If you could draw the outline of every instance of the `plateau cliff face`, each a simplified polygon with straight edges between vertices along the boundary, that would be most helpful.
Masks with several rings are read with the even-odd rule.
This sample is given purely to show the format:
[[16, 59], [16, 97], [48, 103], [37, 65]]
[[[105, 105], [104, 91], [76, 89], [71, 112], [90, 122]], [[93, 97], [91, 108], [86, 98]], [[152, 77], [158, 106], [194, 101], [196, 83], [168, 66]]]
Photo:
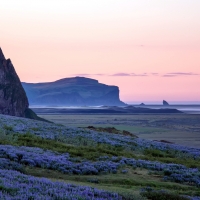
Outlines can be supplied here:
[[110, 86], [100, 83], [96, 80], [83, 77], [75, 77], [71, 78], [65, 78], [54, 82], [42, 83], [22, 83], [28, 97], [30, 105], [45, 106], [89, 106], [110, 105], [116, 105], [121, 106], [125, 105], [119, 98], [119, 88], [116, 86]]
[[25, 92], [22, 86], [19, 78], [16, 72], [10, 59], [5, 59], [5, 58], [1, 49], [0, 47], [0, 113], [3, 114], [17, 116], [21, 117], [25, 117], [25, 112], [28, 108], [29, 105], [27, 97]]

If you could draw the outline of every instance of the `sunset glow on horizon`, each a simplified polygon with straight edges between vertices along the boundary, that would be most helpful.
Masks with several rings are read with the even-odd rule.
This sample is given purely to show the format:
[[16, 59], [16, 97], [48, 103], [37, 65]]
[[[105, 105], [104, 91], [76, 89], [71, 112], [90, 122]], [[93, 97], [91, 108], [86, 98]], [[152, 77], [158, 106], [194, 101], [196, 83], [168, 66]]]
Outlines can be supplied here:
[[16, 0], [1, 1], [0, 13], [0, 46], [6, 58], [11, 58], [13, 64], [22, 82], [43, 82], [54, 81], [62, 78], [78, 76], [82, 76], [95, 79], [102, 83], [119, 86], [120, 90], [120, 100], [127, 102], [134, 102], [161, 101], [164, 99], [168, 101], [200, 101], [200, 0], [153, 0], [149, 1], [145, 0], [69, 0], [65, 1], [59, 0], [45, 0], [41, 1], [37, 0], [33, 1], [29, 0]]

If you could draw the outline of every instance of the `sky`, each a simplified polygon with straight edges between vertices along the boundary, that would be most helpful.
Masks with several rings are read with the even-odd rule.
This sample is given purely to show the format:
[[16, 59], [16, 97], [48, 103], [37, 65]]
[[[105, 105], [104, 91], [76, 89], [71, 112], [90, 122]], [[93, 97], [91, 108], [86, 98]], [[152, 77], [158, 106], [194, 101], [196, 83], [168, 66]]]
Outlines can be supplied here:
[[119, 86], [121, 100], [127, 102], [149, 102], [166, 100], [170, 102], [179, 101], [200, 101], [200, 1], [198, 0], [33, 0], [0, 0], [0, 45], [6, 58], [11, 58], [13, 64], [22, 82], [45, 82], [54, 81], [62, 78], [80, 76], [97, 79], [102, 83]]

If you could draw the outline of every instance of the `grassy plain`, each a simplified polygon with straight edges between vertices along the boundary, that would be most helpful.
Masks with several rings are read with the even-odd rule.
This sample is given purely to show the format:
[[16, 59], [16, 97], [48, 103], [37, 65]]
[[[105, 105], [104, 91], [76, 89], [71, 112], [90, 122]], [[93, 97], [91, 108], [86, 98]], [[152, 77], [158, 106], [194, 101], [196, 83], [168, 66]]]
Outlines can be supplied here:
[[166, 140], [170, 142], [182, 145], [199, 148], [200, 146], [200, 115], [182, 114], [183, 115], [178, 114], [152, 115], [145, 114], [145, 115], [101, 115], [102, 114], [96, 115], [74, 115], [70, 114], [68, 115], [40, 115], [40, 117], [44, 118], [53, 122], [69, 126], [80, 127], [94, 126], [97, 127], [114, 127], [120, 130], [126, 130], [140, 137], [141, 138], [155, 140]]

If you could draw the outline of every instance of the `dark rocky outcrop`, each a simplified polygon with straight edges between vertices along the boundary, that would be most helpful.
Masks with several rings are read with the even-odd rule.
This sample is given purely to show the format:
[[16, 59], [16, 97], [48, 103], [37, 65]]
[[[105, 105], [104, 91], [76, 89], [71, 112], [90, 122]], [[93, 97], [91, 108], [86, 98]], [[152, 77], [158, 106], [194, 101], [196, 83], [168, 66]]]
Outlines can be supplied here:
[[146, 106], [144, 105], [146, 104], [142, 103], [138, 106]]
[[119, 88], [116, 86], [109, 86], [98, 82], [97, 80], [83, 77], [75, 77], [71, 78], [65, 78], [54, 82], [42, 83], [22, 83], [23, 86], [27, 94], [29, 101], [30, 105], [41, 106], [98, 106], [102, 105], [113, 106], [122, 106], [127, 105], [121, 101], [120, 102], [119, 95]]
[[167, 101], [163, 100], [163, 106], [169, 106], [169, 103]]
[[29, 105], [27, 97], [25, 92], [22, 86], [19, 78], [16, 72], [10, 59], [5, 59], [5, 58], [1, 49], [0, 50], [0, 113], [3, 114], [12, 115], [14, 116], [25, 117], [25, 112]]
[[5, 57], [1, 49], [0, 47], [0, 114], [10, 115], [14, 116], [32, 118], [30, 119], [44, 120], [40, 118], [30, 109], [29, 108], [29, 104], [28, 99], [24, 90], [22, 86], [19, 78], [10, 59], [5, 59]]
[[[119, 130], [114, 127], [101, 127], [87, 126], [89, 127], [85, 127], [85, 128], [92, 130], [100, 132], [104, 132], [112, 134], [116, 134], [128, 136], [137, 138], [139, 137], [134, 134], [128, 131], [124, 130], [123, 131]], [[84, 127], [79, 127], [80, 128], [84, 128]]]

